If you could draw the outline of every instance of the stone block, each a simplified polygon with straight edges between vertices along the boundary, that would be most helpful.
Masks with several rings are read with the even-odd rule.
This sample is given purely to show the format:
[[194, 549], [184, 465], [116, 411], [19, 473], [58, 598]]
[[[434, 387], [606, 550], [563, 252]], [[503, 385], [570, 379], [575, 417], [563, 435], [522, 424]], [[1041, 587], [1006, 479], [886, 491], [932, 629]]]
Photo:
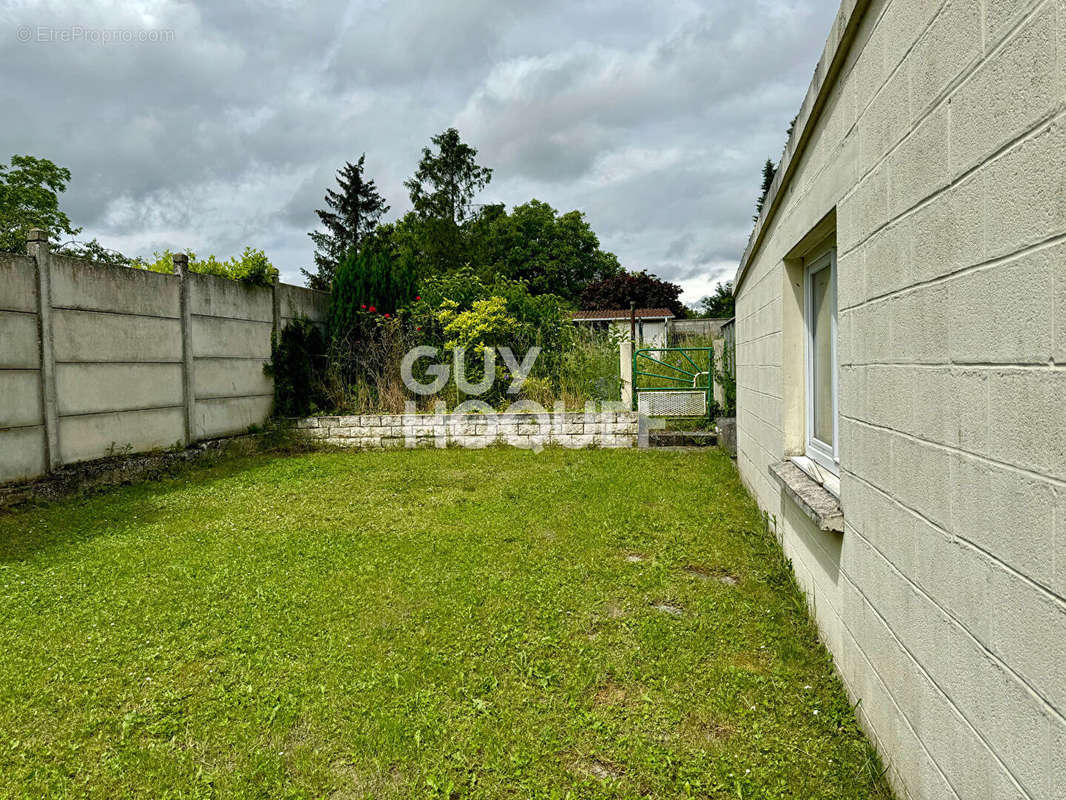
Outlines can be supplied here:
[[1066, 722], [1059, 718], [1052, 718], [1051, 723], [1050, 746], [1050, 755], [1049, 762], [1051, 766], [1050, 775], [1051, 797], [1066, 797]]
[[[949, 281], [949, 352], [951, 360], [957, 363], [1018, 363], [1045, 364], [1051, 359], [1053, 330], [1053, 278], [1056, 268], [1062, 269], [1062, 261], [1056, 263], [1050, 251], [1030, 253], [1016, 260], [961, 275]], [[1058, 257], [1066, 256], [1066, 249], [1059, 248]]]
[[1051, 587], [1060, 597], [1066, 597], [1066, 489], [1057, 486], [1056, 491], [1055, 538], [1053, 559], [1054, 565]]
[[950, 521], [949, 507], [950, 466], [952, 462], [950, 451], [906, 437], [899, 436], [892, 439], [892, 482], [895, 496], [905, 505], [921, 514], [938, 526], [947, 529]]
[[991, 638], [990, 649], [1053, 707], [1066, 710], [1066, 605], [1002, 568], [997, 568], [992, 575], [991, 610]]
[[1053, 299], [1054, 308], [1053, 315], [1054, 336], [1053, 349], [1053, 360], [1059, 364], [1066, 364], [1066, 267], [1066, 247], [1060, 246], [1053, 249], [1051, 257], [1052, 261], [1054, 278]]
[[948, 112], [946, 106], [942, 106], [920, 123], [888, 158], [889, 184], [889, 217], [895, 218], [948, 185], [949, 169]]
[[866, 274], [866, 246], [860, 247], [838, 256], [837, 275], [838, 309], [848, 309], [865, 301], [867, 281]]
[[916, 583], [940, 606], [950, 613], [976, 638], [987, 646], [990, 639], [990, 614], [992, 568], [990, 560], [980, 554], [972, 547], [920, 521], [916, 526], [916, 558], [913, 575]]
[[985, 261], [984, 223], [985, 215], [985, 172], [979, 172], [953, 186], [914, 213], [912, 219], [914, 280], [919, 281], [932, 280]]
[[914, 430], [916, 402], [920, 397], [921, 385], [916, 380], [919, 376], [919, 370], [902, 366], [872, 365], [864, 368], [866, 377], [865, 386], [866, 390], [865, 405], [866, 415], [869, 423], [903, 432], [910, 432]]
[[989, 258], [1004, 256], [1062, 233], [1066, 225], [1066, 125], [1061, 120], [1044, 129], [1033, 138], [1024, 141], [986, 168], [985, 186], [987, 207], [986, 244]]
[[1039, 700], [1015, 677], [996, 664], [990, 663], [989, 668], [977, 678], [982, 700], [965, 709], [991, 748], [1002, 760], [1030, 797], [1050, 797], [1049, 743], [1051, 719]]
[[1041, 0], [984, 0], [984, 20], [987, 49], [992, 50], [1017, 22], [1035, 7], [1040, 4]]
[[872, 98], [866, 110], [860, 114], [857, 126], [859, 137], [859, 168], [862, 173], [874, 166], [910, 130], [911, 118], [908, 78], [906, 71], [899, 71], [887, 78], [874, 97], [873, 91], [866, 96]]
[[954, 535], [971, 542], [998, 560], [1031, 579], [1045, 585], [1051, 585], [1053, 573], [1055, 489], [1051, 484], [1016, 471], [999, 467], [978, 459], [956, 454], [951, 463], [950, 488], [951, 514], [949, 528]]
[[[1056, 14], [1053, 3], [1045, 3], [1044, 9], [1013, 35], [1004, 47], [992, 53], [984, 64], [962, 84], [950, 100], [952, 124], [951, 131], [951, 170], [959, 175], [977, 165], [1030, 128], [1040, 119], [1048, 115], [1061, 100], [1061, 88], [1058, 84], [1057, 61]], [[1022, 182], [1025, 176], [1016, 172], [1014, 182]], [[992, 188], [994, 195], [1003, 189]]]
[[1060, 479], [1066, 479], [1066, 401], [1066, 371], [1020, 370], [995, 373], [990, 377], [990, 423], [989, 454], [994, 458], [1017, 466]]
[[925, 0], [913, 1], [909, 4], [923, 6], [926, 17], [935, 13], [932, 23], [918, 42], [907, 60], [907, 68], [910, 78], [911, 107], [919, 114], [941, 98], [952, 83], [982, 55], [981, 10], [978, 0], [952, 0], [937, 14], [936, 5]]

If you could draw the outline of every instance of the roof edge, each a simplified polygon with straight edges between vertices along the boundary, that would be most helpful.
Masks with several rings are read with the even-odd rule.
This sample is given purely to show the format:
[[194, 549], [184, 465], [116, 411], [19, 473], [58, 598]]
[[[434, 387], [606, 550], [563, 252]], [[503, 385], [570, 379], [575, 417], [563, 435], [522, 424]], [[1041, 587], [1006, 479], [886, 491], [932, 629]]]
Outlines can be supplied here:
[[805, 150], [831, 90], [854, 41], [859, 23], [871, 4], [870, 0], [842, 0], [823, 52], [816, 66], [813, 78], [799, 112], [796, 123], [777, 168], [777, 174], [768, 192], [763, 208], [750, 237], [734, 279], [734, 297], [739, 291], [750, 264], [763, 242], [767, 229], [783, 198], [783, 191], [791, 181], [800, 157]]

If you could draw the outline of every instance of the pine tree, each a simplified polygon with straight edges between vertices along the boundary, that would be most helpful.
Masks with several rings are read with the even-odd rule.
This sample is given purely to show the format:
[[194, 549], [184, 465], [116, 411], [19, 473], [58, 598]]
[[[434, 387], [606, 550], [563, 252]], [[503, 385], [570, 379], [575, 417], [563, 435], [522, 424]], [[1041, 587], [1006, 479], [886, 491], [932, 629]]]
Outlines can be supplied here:
[[415, 211], [419, 217], [443, 220], [454, 226], [460, 225], [470, 217], [473, 197], [491, 181], [493, 170], [476, 164], [477, 149], [462, 142], [458, 130], [450, 128], [430, 140], [439, 150], [435, 153], [428, 148], [423, 148], [422, 157], [415, 175], [406, 182]]
[[348, 254], [359, 251], [366, 237], [373, 232], [381, 216], [389, 210], [374, 181], [366, 179], [364, 173], [365, 153], [353, 165], [350, 161], [336, 174], [340, 192], [328, 189], [325, 196], [326, 209], [315, 210], [325, 230], [308, 233], [315, 246], [315, 272], [301, 269], [311, 288], [326, 291], [330, 290], [338, 266]]
[[756, 209], [757, 213], [753, 216], [753, 221], [757, 222], [762, 212], [770, 190], [776, 176], [776, 167], [769, 158], [763, 166], [762, 177], [763, 175], [761, 194], [756, 204]]

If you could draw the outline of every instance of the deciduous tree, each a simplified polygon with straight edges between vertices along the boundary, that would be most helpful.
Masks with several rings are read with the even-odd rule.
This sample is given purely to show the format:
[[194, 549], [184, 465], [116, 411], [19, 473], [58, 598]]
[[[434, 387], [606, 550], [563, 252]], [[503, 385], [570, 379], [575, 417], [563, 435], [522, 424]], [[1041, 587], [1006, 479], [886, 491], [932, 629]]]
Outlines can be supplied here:
[[71, 172], [47, 159], [24, 155], [12, 155], [10, 165], [0, 164], [0, 250], [25, 253], [28, 231], [35, 227], [47, 230], [53, 237], [77, 235], [81, 229], [73, 227], [67, 215], [59, 209], [59, 195], [64, 191], [71, 178]]
[[581, 307], [586, 310], [628, 309], [632, 301], [640, 308], [667, 308], [678, 318], [688, 317], [688, 312], [679, 299], [681, 286], [660, 279], [642, 270], [641, 272], [624, 272], [601, 281], [589, 285], [582, 294]]

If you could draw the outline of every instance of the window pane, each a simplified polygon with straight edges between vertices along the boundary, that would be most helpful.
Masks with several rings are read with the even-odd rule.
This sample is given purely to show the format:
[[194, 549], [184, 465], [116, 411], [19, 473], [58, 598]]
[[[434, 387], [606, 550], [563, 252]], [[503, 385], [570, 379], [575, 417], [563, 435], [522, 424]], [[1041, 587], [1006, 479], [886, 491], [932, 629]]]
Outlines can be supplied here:
[[833, 308], [831, 269], [826, 267], [811, 275], [812, 377], [813, 436], [831, 447], [834, 443], [833, 392], [832, 312]]

